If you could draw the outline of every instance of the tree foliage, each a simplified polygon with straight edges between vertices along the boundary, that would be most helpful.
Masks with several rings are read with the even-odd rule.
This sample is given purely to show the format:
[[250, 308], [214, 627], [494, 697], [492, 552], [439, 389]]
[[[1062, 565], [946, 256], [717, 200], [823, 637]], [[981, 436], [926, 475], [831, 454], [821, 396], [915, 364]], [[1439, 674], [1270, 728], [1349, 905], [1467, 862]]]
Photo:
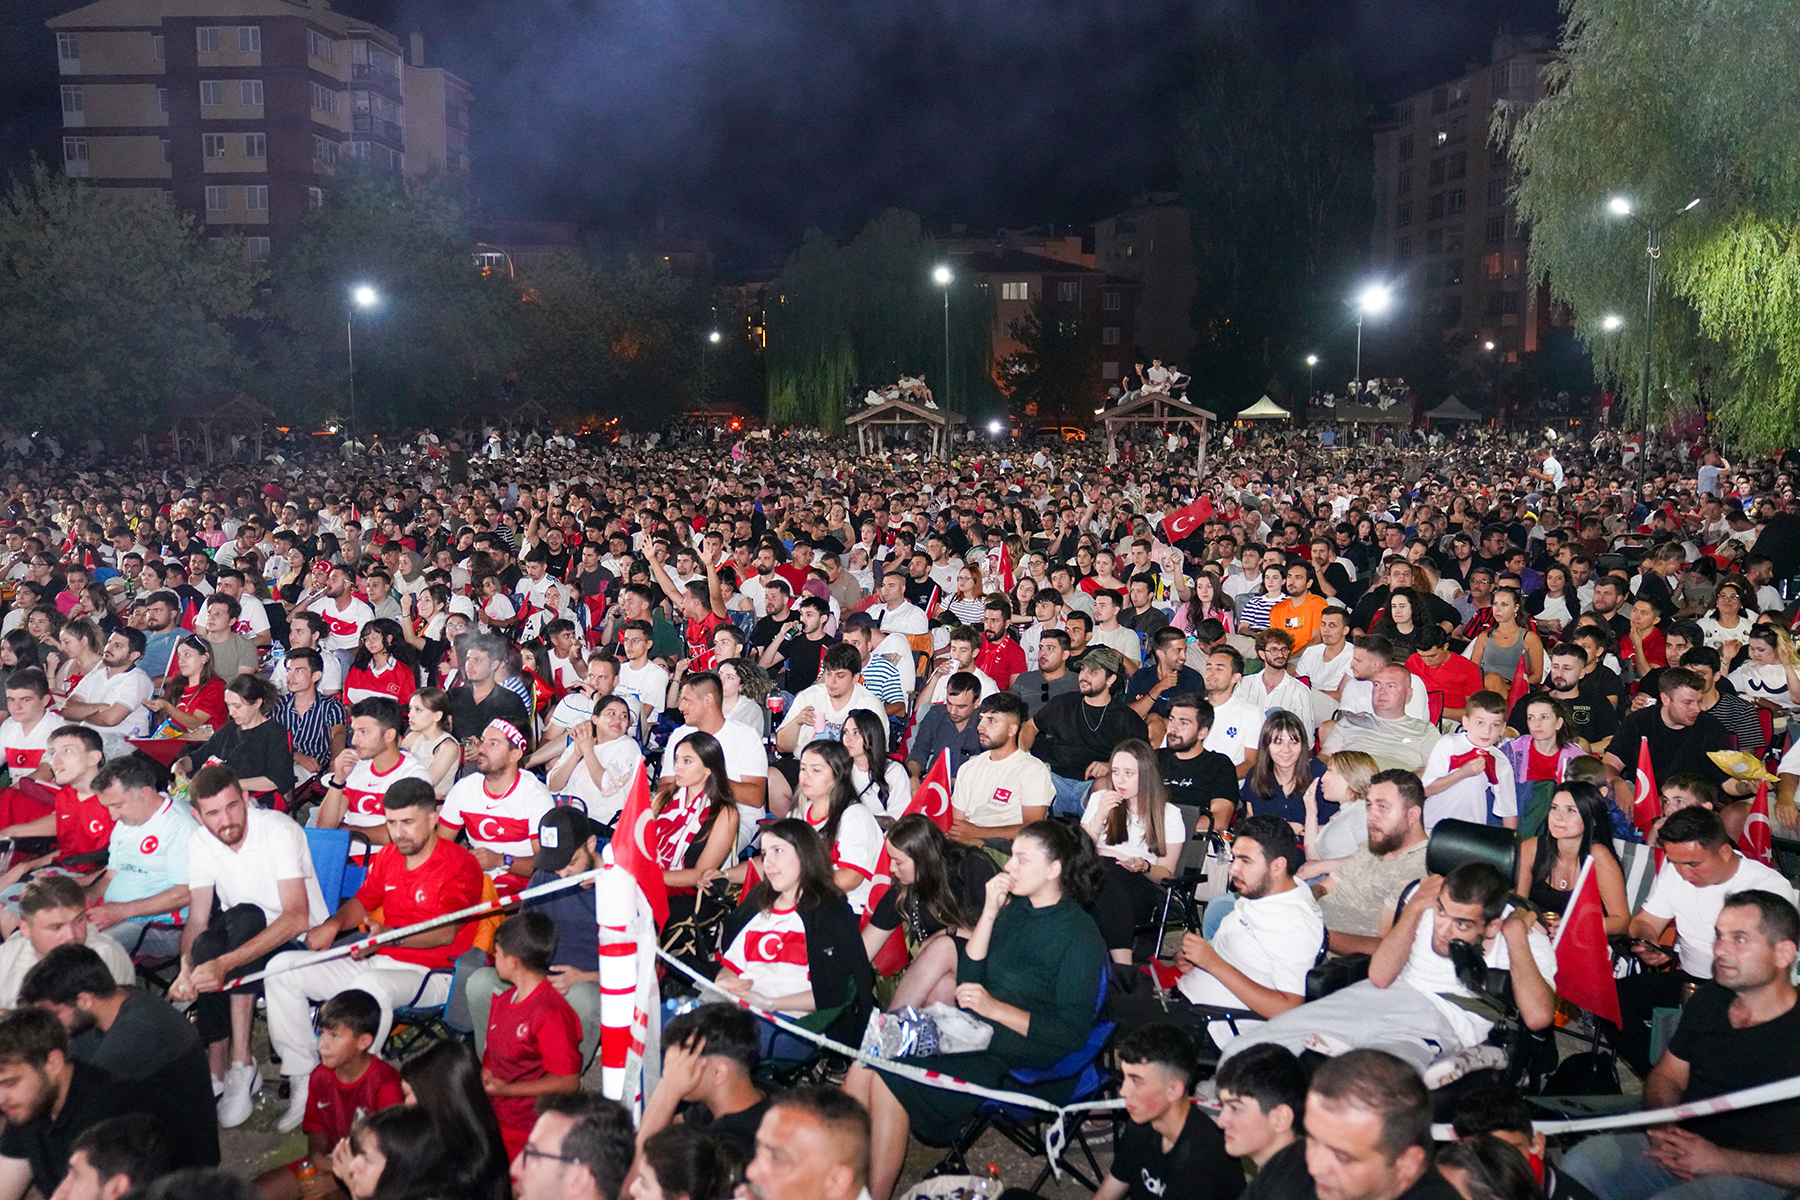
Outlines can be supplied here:
[[[1532, 270], [1575, 315], [1578, 333], [1602, 362], [1622, 369], [1635, 405], [1640, 393], [1644, 327], [1645, 233], [1637, 224], [1608, 216], [1607, 197], [1625, 194], [1643, 217], [1668, 224], [1662, 239], [1651, 373], [1654, 411], [1705, 402], [1729, 434], [1755, 446], [1792, 445], [1800, 432], [1800, 73], [1800, 21], [1790, 0], [1569, 0], [1563, 45], [1548, 79], [1549, 95], [1528, 112], [1496, 111], [1493, 132], [1505, 141], [1522, 177], [1516, 196], [1519, 217], [1531, 226]], [[1608, 313], [1622, 314], [1628, 323], [1620, 336], [1602, 329]], [[1695, 196], [1703, 203], [1678, 219], [1670, 218]]]
[[1196, 61], [1193, 86], [1184, 100], [1180, 152], [1184, 197], [1192, 215], [1192, 235], [1199, 282], [1193, 316], [1200, 338], [1195, 374], [1232, 397], [1251, 399], [1278, 375], [1292, 376], [1325, 333], [1343, 327], [1343, 302], [1365, 260], [1371, 166], [1368, 104], [1353, 65], [1340, 46], [1307, 47], [1292, 63], [1278, 61], [1267, 49], [1267, 34], [1250, 15], [1236, 14], [1218, 19]]
[[0, 370], [6, 425], [57, 432], [133, 430], [159, 425], [169, 410], [232, 387], [247, 374], [229, 323], [251, 315], [261, 269], [243, 260], [241, 241], [207, 244], [167, 196], [146, 192], [107, 191], [66, 179], [36, 162], [0, 199]]
[[1003, 360], [1001, 370], [1013, 409], [1021, 413], [1034, 412], [1043, 424], [1089, 424], [1095, 396], [1094, 385], [1099, 369], [1097, 340], [1085, 334], [1077, 321], [1059, 319], [1042, 298], [1032, 304], [1023, 319], [1013, 322], [1008, 332], [1024, 348]]
[[836, 429], [848, 406], [869, 387], [893, 382], [901, 373], [925, 375], [939, 405], [969, 412], [989, 401], [993, 393], [991, 339], [994, 320], [991, 300], [966, 272], [959, 273], [949, 292], [951, 381], [942, 387], [944, 343], [944, 293], [931, 276], [941, 256], [913, 213], [892, 209], [868, 224], [848, 246], [840, 247], [820, 230], [809, 230], [774, 285], [768, 311], [767, 381], [770, 419]]

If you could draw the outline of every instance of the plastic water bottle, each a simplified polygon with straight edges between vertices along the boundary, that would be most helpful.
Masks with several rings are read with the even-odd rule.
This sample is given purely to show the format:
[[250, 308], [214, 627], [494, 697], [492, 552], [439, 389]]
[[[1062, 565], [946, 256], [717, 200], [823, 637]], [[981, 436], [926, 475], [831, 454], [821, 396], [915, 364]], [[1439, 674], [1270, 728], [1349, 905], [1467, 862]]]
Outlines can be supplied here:
[[[267, 667], [271, 680], [283, 680], [283, 675], [285, 664], [285, 647], [281, 641], [273, 641], [268, 654]], [[286, 686], [283, 682], [277, 686]]]

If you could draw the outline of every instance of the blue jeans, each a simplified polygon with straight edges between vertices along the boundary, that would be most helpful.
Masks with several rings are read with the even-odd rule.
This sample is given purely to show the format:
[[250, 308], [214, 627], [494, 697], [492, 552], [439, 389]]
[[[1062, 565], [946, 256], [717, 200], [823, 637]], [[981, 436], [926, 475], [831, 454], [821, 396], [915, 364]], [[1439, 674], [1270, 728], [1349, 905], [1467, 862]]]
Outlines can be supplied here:
[[1778, 1200], [1789, 1191], [1783, 1187], [1736, 1176], [1701, 1177], [1685, 1182], [1648, 1158], [1646, 1134], [1639, 1132], [1598, 1135], [1576, 1145], [1562, 1161], [1561, 1171], [1589, 1188], [1599, 1200]]
[[1236, 892], [1227, 891], [1219, 896], [1207, 901], [1202, 917], [1202, 936], [1210, 940], [1215, 936], [1220, 926], [1233, 909], [1238, 899]]
[[758, 1019], [757, 1024], [760, 1056], [763, 1061], [777, 1060], [789, 1062], [807, 1062], [819, 1051], [814, 1044], [791, 1034], [769, 1021]]
[[1092, 782], [1086, 779], [1069, 779], [1052, 773], [1053, 793], [1052, 815], [1059, 816], [1072, 815], [1078, 818], [1082, 815]]

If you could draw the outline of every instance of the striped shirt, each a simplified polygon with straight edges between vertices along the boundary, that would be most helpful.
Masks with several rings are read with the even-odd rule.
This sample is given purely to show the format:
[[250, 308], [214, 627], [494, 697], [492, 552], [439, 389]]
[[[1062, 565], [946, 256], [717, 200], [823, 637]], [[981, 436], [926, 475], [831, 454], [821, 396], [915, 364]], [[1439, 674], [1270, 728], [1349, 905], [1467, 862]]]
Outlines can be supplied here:
[[331, 752], [331, 729], [347, 723], [346, 709], [338, 698], [315, 693], [315, 701], [303, 715], [298, 711], [292, 694], [282, 696], [275, 714], [276, 720], [290, 735], [294, 752], [312, 757], [320, 763], [322, 768], [329, 768]]
[[862, 680], [864, 687], [881, 701], [884, 706], [906, 699], [899, 667], [886, 657], [877, 654], [870, 657], [862, 668]]

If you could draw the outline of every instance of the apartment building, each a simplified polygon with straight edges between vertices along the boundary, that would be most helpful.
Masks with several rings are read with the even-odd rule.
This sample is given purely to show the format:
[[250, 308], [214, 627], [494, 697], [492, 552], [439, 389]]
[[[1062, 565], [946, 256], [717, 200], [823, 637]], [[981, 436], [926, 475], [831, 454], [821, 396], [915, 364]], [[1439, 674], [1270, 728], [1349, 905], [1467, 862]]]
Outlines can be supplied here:
[[1372, 267], [1392, 280], [1404, 301], [1401, 319], [1438, 333], [1466, 365], [1493, 343], [1498, 362], [1512, 364], [1538, 347], [1550, 317], [1543, 296], [1527, 286], [1529, 231], [1520, 224], [1510, 200], [1515, 175], [1500, 145], [1489, 136], [1492, 117], [1500, 106], [1529, 106], [1544, 96], [1544, 70], [1554, 56], [1550, 38], [1502, 36], [1494, 41], [1491, 62], [1450, 81], [1400, 100], [1374, 135], [1374, 218], [1371, 240]]
[[428, 174], [467, 176], [470, 88], [447, 70], [424, 66], [423, 40], [414, 34], [405, 47], [394, 34], [333, 11], [325, 0], [100, 0], [50, 20], [58, 59], [63, 122], [62, 159], [66, 173], [108, 187], [166, 192], [214, 236], [242, 233], [251, 257], [264, 257], [293, 234], [309, 211], [323, 202], [324, 183], [341, 162], [358, 161], [415, 178]]
[[1186, 367], [1191, 365], [1197, 339], [1193, 328], [1192, 311], [1198, 287], [1198, 273], [1194, 258], [1189, 212], [1174, 193], [1152, 193], [1138, 198], [1128, 210], [1096, 223], [1094, 266], [1103, 271], [1144, 285], [1131, 337], [1141, 353]]

